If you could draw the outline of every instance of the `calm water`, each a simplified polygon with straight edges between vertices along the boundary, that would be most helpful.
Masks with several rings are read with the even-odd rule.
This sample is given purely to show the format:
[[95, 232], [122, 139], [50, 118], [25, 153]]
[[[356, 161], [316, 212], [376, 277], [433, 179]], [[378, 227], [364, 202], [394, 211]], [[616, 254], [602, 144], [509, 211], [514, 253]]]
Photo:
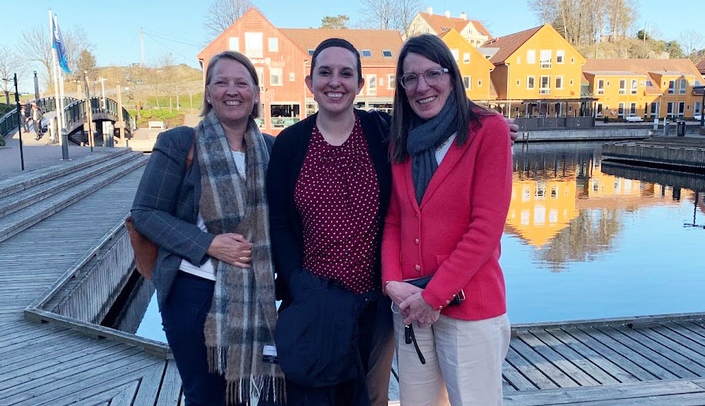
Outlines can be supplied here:
[[[600, 143], [547, 143], [543, 144], [515, 145], [514, 150], [514, 172], [512, 201], [503, 236], [501, 263], [505, 272], [510, 320], [514, 323], [561, 321], [705, 311], [705, 176], [672, 174], [646, 170], [628, 170], [600, 163]], [[164, 341], [156, 305], [153, 299], [137, 335]]]

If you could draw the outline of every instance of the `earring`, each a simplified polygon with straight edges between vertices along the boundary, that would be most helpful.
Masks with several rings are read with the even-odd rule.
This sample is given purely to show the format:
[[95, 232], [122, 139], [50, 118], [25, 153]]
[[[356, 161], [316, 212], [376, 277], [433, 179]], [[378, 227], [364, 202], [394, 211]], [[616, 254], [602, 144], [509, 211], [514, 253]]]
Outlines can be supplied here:
[[210, 104], [211, 104], [211, 100], [210, 99], [206, 99], [207, 103]]

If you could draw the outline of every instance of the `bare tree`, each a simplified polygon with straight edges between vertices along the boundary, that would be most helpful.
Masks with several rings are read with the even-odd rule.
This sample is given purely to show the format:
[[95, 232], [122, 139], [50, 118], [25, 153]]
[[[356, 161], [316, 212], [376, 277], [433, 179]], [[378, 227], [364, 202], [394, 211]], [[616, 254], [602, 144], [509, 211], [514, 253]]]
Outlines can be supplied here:
[[213, 0], [206, 13], [203, 23], [206, 33], [210, 40], [214, 39], [229, 27], [248, 10], [254, 5], [248, 0]]
[[[38, 25], [22, 31], [17, 49], [18, 54], [22, 56], [25, 61], [39, 63], [45, 68], [47, 75], [47, 79], [51, 78], [52, 46], [48, 27]], [[89, 50], [94, 47], [87, 39], [88, 37], [85, 32], [81, 27], [75, 27], [70, 30], [62, 31], [63, 40], [65, 45], [67, 62], [71, 71], [75, 71], [78, 67], [78, 61], [80, 57], [81, 51], [85, 49]], [[77, 76], [82, 77], [81, 72]]]
[[0, 83], [3, 93], [4, 91], [6, 104], [11, 105], [10, 92], [14, 85], [14, 74], [17, 73], [19, 79], [24, 68], [24, 63], [14, 50], [4, 47], [0, 47]]
[[626, 34], [635, 22], [637, 18], [637, 11], [633, 0], [607, 0], [606, 5], [606, 14], [608, 26], [610, 33], [610, 40], [613, 42], [626, 36]]
[[408, 32], [408, 27], [416, 13], [423, 9], [423, 3], [419, 0], [360, 0], [361, 7], [360, 10], [363, 20], [363, 25], [371, 28], [380, 29], [395, 29], [400, 31], [405, 34]]
[[690, 58], [695, 64], [701, 59], [698, 53], [701, 49], [705, 40], [705, 38], [702, 33], [691, 29], [681, 31], [679, 38], [679, 41], [681, 48], [688, 58]]

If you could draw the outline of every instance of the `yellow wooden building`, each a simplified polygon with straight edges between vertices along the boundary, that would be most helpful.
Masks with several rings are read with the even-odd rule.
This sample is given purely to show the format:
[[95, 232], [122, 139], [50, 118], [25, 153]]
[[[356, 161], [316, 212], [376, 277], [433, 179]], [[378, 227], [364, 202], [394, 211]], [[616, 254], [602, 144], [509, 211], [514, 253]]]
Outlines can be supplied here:
[[442, 40], [450, 49], [459, 67], [463, 82], [468, 98], [480, 104], [488, 104], [489, 102], [497, 99], [497, 93], [493, 89], [490, 75], [495, 66], [489, 61], [456, 30], [453, 28], [439, 35]]
[[631, 121], [649, 120], [666, 117], [674, 119], [682, 119], [691, 118], [702, 111], [702, 93], [692, 88], [703, 85], [703, 79], [697, 67], [688, 59], [588, 59], [583, 69], [584, 75], [596, 100], [595, 114], [597, 118], [606, 117], [613, 119]]
[[499, 107], [504, 114], [513, 117], [568, 117], [589, 115], [593, 100], [582, 93], [582, 68], [586, 59], [548, 23], [544, 25], [487, 41], [479, 50], [496, 66], [491, 74], [493, 85], [497, 92], [499, 100], [505, 101]]

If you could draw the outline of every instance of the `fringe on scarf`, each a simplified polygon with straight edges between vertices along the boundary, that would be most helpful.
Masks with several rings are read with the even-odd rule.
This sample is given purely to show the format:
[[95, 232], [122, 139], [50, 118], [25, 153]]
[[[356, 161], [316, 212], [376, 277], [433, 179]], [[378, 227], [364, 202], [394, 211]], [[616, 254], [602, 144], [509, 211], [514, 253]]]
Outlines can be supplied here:
[[275, 378], [270, 376], [257, 376], [259, 377], [245, 378], [235, 381], [231, 381], [227, 382], [226, 393], [226, 405], [233, 405], [245, 403], [249, 404], [254, 394], [257, 394], [259, 399], [270, 401], [274, 401], [276, 404], [283, 405], [286, 399], [286, 385], [284, 377]]

